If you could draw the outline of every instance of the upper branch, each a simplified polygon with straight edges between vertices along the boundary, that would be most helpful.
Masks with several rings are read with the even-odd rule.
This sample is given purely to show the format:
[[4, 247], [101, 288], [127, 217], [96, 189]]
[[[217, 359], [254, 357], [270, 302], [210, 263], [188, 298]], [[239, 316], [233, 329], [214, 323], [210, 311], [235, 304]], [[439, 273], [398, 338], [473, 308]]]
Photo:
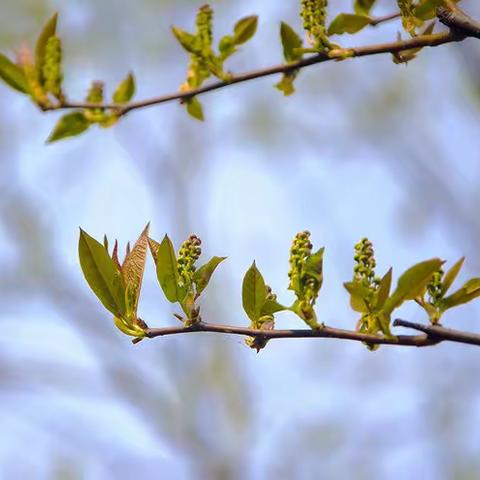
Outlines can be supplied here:
[[440, 21], [451, 29], [465, 37], [471, 37], [480, 38], [480, 22], [476, 21], [453, 3], [449, 2], [448, 7], [442, 7], [438, 9], [437, 14]]
[[121, 106], [114, 104], [96, 104], [77, 102], [68, 102], [57, 107], [52, 107], [48, 110], [80, 108], [93, 109], [103, 108], [116, 110], [122, 116], [134, 110], [177, 100], [184, 100], [235, 84], [273, 75], [292, 72], [305, 67], [330, 61], [342, 60], [345, 56], [349, 58], [399, 52], [406, 50], [427, 47], [433, 47], [452, 42], [464, 40], [452, 32], [448, 31], [435, 34], [423, 35], [409, 39], [386, 43], [335, 50], [327, 54], [317, 54], [299, 61], [286, 64], [281, 64], [233, 76], [227, 81], [217, 81], [201, 87], [187, 91], [177, 92], [131, 103]]

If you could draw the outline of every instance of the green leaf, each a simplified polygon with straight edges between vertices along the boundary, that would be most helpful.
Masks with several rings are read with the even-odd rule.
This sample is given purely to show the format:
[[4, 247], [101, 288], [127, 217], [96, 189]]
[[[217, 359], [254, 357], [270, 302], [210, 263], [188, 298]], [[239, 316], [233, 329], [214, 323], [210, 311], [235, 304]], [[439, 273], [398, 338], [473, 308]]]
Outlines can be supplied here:
[[356, 281], [351, 282], [346, 282], [343, 284], [345, 289], [349, 292], [350, 296], [350, 305], [353, 310], [361, 313], [365, 313], [369, 311], [369, 305], [368, 301], [372, 291], [361, 283]]
[[235, 24], [234, 29], [234, 33], [233, 38], [236, 45], [244, 44], [253, 37], [256, 31], [258, 23], [258, 16], [248, 16], [241, 19]]
[[22, 93], [28, 93], [29, 90], [27, 81], [23, 70], [19, 66], [12, 62], [4, 55], [0, 53], [0, 78], [11, 87], [18, 91]]
[[79, 247], [79, 254], [80, 264], [85, 278], [90, 287], [106, 309], [116, 316], [124, 316], [126, 312], [125, 297], [125, 286], [121, 275], [113, 262], [104, 246], [80, 228]]
[[416, 18], [423, 20], [427, 20], [432, 19], [436, 17], [436, 11], [438, 7], [442, 6], [445, 2], [445, 0], [421, 0], [415, 8], [413, 13]]
[[356, 14], [361, 15], [369, 15], [370, 12], [376, 1], [377, 0], [355, 0], [354, 6], [354, 10]]
[[196, 97], [193, 97], [185, 101], [186, 105], [187, 113], [188, 111], [189, 115], [196, 119], [200, 121], [204, 121], [203, 107], [202, 106], [200, 102]]
[[133, 247], [126, 257], [121, 268], [121, 272], [127, 289], [130, 289], [132, 298], [131, 306], [132, 312], [136, 313], [143, 277], [145, 265], [148, 243], [148, 236], [149, 224], [147, 224]]
[[375, 309], [379, 310], [383, 307], [389, 295], [391, 287], [392, 277], [392, 268], [390, 268], [381, 280], [376, 294]]
[[181, 29], [177, 27], [173, 26], [171, 28], [172, 32], [178, 41], [185, 50], [190, 53], [198, 53], [198, 42], [196, 36]]
[[132, 98], [135, 92], [135, 80], [134, 76], [131, 71], [126, 78], [118, 85], [114, 93], [112, 98], [114, 103], [121, 104], [129, 102]]
[[394, 292], [386, 301], [384, 307], [384, 311], [388, 314], [401, 305], [404, 301], [412, 299], [422, 295], [425, 290], [426, 286], [431, 279], [432, 274], [439, 269], [444, 262], [436, 257], [416, 264], [404, 272], [400, 277], [398, 281], [396, 290]]
[[283, 49], [283, 53], [284, 59], [288, 62], [294, 62], [299, 60], [302, 58], [302, 54], [295, 50], [302, 47], [302, 40], [300, 36], [285, 22], [281, 22], [280, 31], [280, 35]]
[[224, 60], [234, 53], [236, 50], [234, 38], [230, 35], [224, 35], [219, 42], [218, 47], [221, 59]]
[[465, 257], [463, 257], [455, 263], [446, 273], [442, 281], [441, 290], [441, 294], [443, 297], [449, 289], [453, 283], [464, 263]]
[[205, 264], [196, 270], [193, 276], [193, 280], [196, 286], [197, 295], [200, 295], [207, 286], [210, 280], [212, 275], [217, 267], [221, 262], [228, 257], [222, 257], [214, 256]]
[[295, 92], [294, 83], [293, 83], [296, 77], [296, 75], [288, 74], [284, 74], [279, 82], [277, 84], [273, 85], [285, 95], [283, 96], [288, 96], [294, 93]]
[[368, 16], [351, 14], [345, 13], [340, 13], [331, 23], [328, 28], [327, 33], [330, 36], [335, 34], [340, 35], [346, 33], [353, 34], [358, 32], [364, 28], [365, 26], [369, 25], [371, 20]]
[[265, 282], [261, 274], [257, 268], [254, 261], [252, 265], [246, 273], [243, 281], [242, 290], [242, 301], [245, 312], [252, 322], [255, 322], [260, 316], [261, 310], [266, 300], [266, 295], [267, 295]]
[[157, 277], [161, 287], [167, 299], [168, 300], [173, 303], [182, 301], [187, 291], [179, 286], [179, 277], [177, 267], [177, 262], [175, 253], [172, 242], [166, 234], [156, 252], [156, 267]]
[[321, 285], [323, 281], [323, 257], [325, 248], [323, 247], [316, 252], [310, 255], [307, 259], [305, 263], [304, 273], [315, 279]]
[[443, 312], [453, 307], [470, 302], [472, 300], [480, 296], [480, 278], [472, 278], [464, 284], [464, 286], [451, 295], [443, 299], [440, 304], [440, 310]]
[[266, 300], [261, 308], [260, 315], [263, 316], [268, 315], [272, 315], [280, 311], [284, 311], [290, 309], [287, 307], [282, 305], [275, 300]]
[[75, 111], [75, 112], [62, 116], [57, 123], [53, 131], [47, 140], [47, 143], [52, 143], [62, 139], [79, 135], [88, 129], [91, 124], [82, 111]]
[[37, 40], [35, 50], [35, 66], [39, 76], [40, 82], [43, 86], [43, 76], [42, 72], [45, 61], [45, 53], [46, 45], [50, 37], [56, 34], [57, 21], [58, 17], [58, 13], [55, 13], [48, 21], [45, 25]]

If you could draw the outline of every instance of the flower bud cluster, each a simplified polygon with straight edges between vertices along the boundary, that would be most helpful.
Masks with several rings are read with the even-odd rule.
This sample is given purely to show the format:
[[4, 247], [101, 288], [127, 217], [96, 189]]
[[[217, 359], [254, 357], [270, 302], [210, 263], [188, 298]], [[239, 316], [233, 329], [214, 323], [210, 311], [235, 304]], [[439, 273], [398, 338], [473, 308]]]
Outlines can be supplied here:
[[42, 68], [42, 72], [45, 84], [45, 89], [59, 99], [63, 97], [61, 86], [63, 79], [63, 75], [61, 70], [62, 52], [61, 42], [58, 36], [53, 35], [48, 40], [45, 47], [45, 60]]
[[311, 255], [313, 246], [310, 241], [310, 232], [304, 230], [303, 232], [297, 233], [293, 241], [290, 251], [290, 270], [288, 274], [290, 281], [289, 289], [296, 291], [299, 291], [304, 267], [307, 259]]
[[191, 285], [195, 269], [195, 264], [201, 254], [201, 241], [196, 235], [190, 235], [188, 239], [182, 244], [178, 253], [177, 266], [178, 273], [184, 286], [187, 286]]
[[212, 29], [213, 19], [213, 9], [208, 5], [203, 5], [199, 10], [196, 18], [197, 36], [200, 45], [202, 50], [203, 56], [208, 57], [211, 53], [211, 48], [213, 41], [213, 33]]
[[363, 283], [363, 286], [377, 288], [380, 281], [380, 278], [375, 277], [375, 272], [376, 262], [374, 256], [373, 244], [366, 238], [362, 238], [354, 247], [355, 252], [354, 259], [355, 263], [354, 272], [354, 280]]
[[330, 43], [327, 38], [325, 26], [328, 6], [328, 0], [302, 0], [302, 5], [301, 14], [303, 21], [303, 26], [309, 37], [310, 42], [317, 48], [328, 49], [330, 45]]
[[431, 304], [434, 305], [442, 298], [442, 280], [444, 273], [442, 269], [440, 269], [434, 273], [430, 282], [427, 286], [427, 290]]

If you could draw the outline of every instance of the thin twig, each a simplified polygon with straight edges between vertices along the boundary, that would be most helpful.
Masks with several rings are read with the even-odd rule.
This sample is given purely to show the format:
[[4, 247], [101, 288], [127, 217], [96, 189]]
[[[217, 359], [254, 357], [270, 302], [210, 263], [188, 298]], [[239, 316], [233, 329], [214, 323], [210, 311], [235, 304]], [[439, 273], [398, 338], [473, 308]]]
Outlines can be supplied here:
[[471, 333], [452, 329], [437, 325], [425, 325], [411, 322], [400, 319], [396, 319], [393, 324], [395, 326], [401, 326], [424, 332], [425, 333], [432, 338], [439, 339], [443, 341], [450, 341], [460, 343], [475, 345], [480, 345], [480, 334]]
[[322, 53], [288, 64], [281, 64], [232, 76], [228, 81], [217, 81], [192, 90], [172, 93], [123, 105], [113, 104], [94, 104], [86, 102], [67, 102], [61, 105], [50, 107], [45, 110], [82, 109], [110, 109], [116, 111], [120, 117], [134, 110], [177, 100], [184, 100], [235, 84], [273, 75], [288, 73], [312, 65], [332, 61], [344, 60], [345, 55], [349, 58], [399, 52], [411, 49], [427, 47], [433, 47], [452, 42], [460, 41], [464, 39], [451, 31], [436, 34], [423, 35], [409, 39], [392, 42], [350, 48], [333, 51], [329, 55]]
[[[400, 319], [396, 319], [392, 325], [414, 329], [423, 332], [423, 335], [400, 335], [389, 337], [380, 336], [326, 326], [316, 329], [265, 330], [201, 322], [189, 327], [176, 327], [150, 328], [146, 330], [146, 338], [152, 338], [173, 335], [204, 332], [246, 336], [266, 341], [284, 338], [328, 338], [361, 342], [371, 345], [389, 345], [423, 347], [435, 345], [441, 342], [446, 341], [457, 343], [476, 345], [480, 346], [480, 334], [471, 333], [447, 328], [437, 325], [425, 325], [411, 322]], [[132, 343], [138, 343], [138, 339], [134, 339]]]
[[397, 12], [383, 16], [377, 17], [372, 17], [369, 24], [372, 26], [376, 26], [385, 22], [396, 19], [401, 17], [401, 13]]
[[322, 328], [314, 330], [310, 329], [290, 330], [264, 330], [218, 324], [202, 323], [204, 322], [188, 327], [175, 327], [151, 328], [146, 330], [146, 336], [149, 338], [180, 334], [205, 332], [244, 336], [268, 340], [272, 340], [282, 338], [330, 338], [357, 341], [375, 345], [390, 345], [423, 347], [433, 345], [439, 342], [438, 338], [433, 339], [428, 335], [403, 335], [395, 336], [390, 338], [348, 330], [325, 326]]

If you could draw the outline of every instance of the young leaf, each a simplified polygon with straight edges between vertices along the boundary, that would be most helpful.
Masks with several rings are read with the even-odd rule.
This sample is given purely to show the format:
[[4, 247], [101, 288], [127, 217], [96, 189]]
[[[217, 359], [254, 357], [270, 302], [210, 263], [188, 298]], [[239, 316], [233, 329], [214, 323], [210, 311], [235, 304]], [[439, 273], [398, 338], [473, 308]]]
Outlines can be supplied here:
[[253, 37], [256, 31], [258, 22], [258, 16], [249, 16], [241, 19], [235, 24], [234, 29], [234, 33], [233, 37], [235, 45], [239, 45], [245, 43]]
[[427, 20], [432, 19], [436, 17], [436, 11], [438, 7], [442, 6], [445, 2], [445, 0], [421, 0], [415, 8], [414, 11], [414, 16], [419, 19], [423, 20]]
[[0, 53], [0, 78], [11, 87], [18, 91], [22, 93], [28, 93], [28, 84], [24, 73], [22, 69], [17, 65], [10, 61], [7, 57]]
[[254, 261], [252, 265], [246, 273], [243, 281], [242, 290], [242, 302], [245, 312], [252, 322], [255, 322], [260, 316], [261, 309], [265, 303], [267, 294], [264, 280], [261, 274], [257, 268]]
[[292, 62], [297, 61], [301, 59], [302, 55], [295, 51], [295, 49], [299, 49], [302, 45], [302, 40], [300, 36], [294, 31], [292, 27], [285, 22], [281, 22], [280, 31], [280, 35], [282, 44], [283, 52], [284, 59], [288, 62]]
[[230, 35], [224, 35], [219, 42], [218, 47], [221, 59], [224, 60], [234, 53], [236, 49], [235, 46], [234, 38]]
[[294, 93], [295, 92], [294, 83], [293, 83], [296, 77], [296, 74], [284, 74], [279, 82], [274, 85], [274, 86], [284, 94], [284, 96], [288, 96]]
[[53, 131], [47, 140], [47, 143], [52, 143], [61, 139], [79, 135], [88, 129], [91, 124], [82, 111], [75, 111], [75, 112], [62, 116], [57, 123]]
[[196, 97], [193, 97], [186, 100], [186, 104], [187, 112], [194, 118], [200, 121], [204, 120], [203, 108], [200, 102]]
[[190, 53], [198, 53], [198, 49], [197, 40], [196, 36], [181, 29], [177, 27], [173, 26], [171, 28], [172, 32], [178, 41], [185, 50]]
[[388, 314], [401, 305], [405, 300], [414, 299], [422, 294], [431, 278], [432, 274], [439, 269], [444, 262], [436, 257], [416, 264], [408, 269], [401, 275], [398, 281], [396, 290], [394, 292], [386, 301], [383, 310]]
[[376, 294], [375, 309], [379, 310], [383, 307], [389, 295], [391, 287], [392, 277], [392, 269], [391, 267], [381, 280]]
[[40, 79], [40, 83], [43, 84], [43, 78], [42, 71], [45, 60], [45, 53], [46, 45], [50, 37], [56, 34], [56, 30], [58, 15], [56, 12], [48, 21], [45, 25], [37, 40], [35, 50], [35, 65]]
[[282, 305], [275, 300], [266, 300], [262, 307], [261, 308], [260, 314], [261, 316], [272, 315], [278, 312], [288, 310], [288, 307]]
[[323, 281], [323, 257], [325, 248], [323, 247], [319, 249], [319, 250], [308, 257], [305, 263], [304, 273], [316, 279], [321, 285]]
[[340, 35], [346, 33], [353, 34], [358, 32], [364, 28], [365, 26], [369, 25], [371, 20], [368, 16], [351, 14], [345, 13], [340, 13], [331, 23], [328, 28], [327, 34], [330, 36], [336, 34]]
[[177, 262], [175, 253], [172, 242], [166, 234], [156, 252], [156, 265], [157, 277], [161, 287], [167, 299], [172, 303], [181, 301], [185, 295], [185, 290], [179, 287], [179, 277], [177, 267]]
[[126, 78], [118, 85], [113, 95], [113, 102], [119, 104], [126, 103], [131, 100], [135, 92], [135, 81], [134, 76], [131, 71]]
[[350, 304], [352, 309], [357, 312], [364, 313], [369, 312], [369, 307], [368, 300], [371, 293], [370, 290], [361, 283], [356, 281], [346, 282], [343, 284], [345, 289], [349, 292], [350, 296]]
[[453, 265], [446, 273], [443, 279], [441, 289], [441, 294], [443, 297], [449, 289], [453, 283], [463, 265], [465, 257], [463, 257]]
[[85, 278], [90, 287], [106, 309], [116, 316], [122, 317], [126, 314], [125, 295], [125, 286], [121, 275], [103, 245], [96, 240], [80, 228], [79, 247], [79, 258], [81, 267]]
[[369, 15], [370, 12], [372, 8], [376, 1], [377, 0], [355, 0], [354, 6], [354, 10], [356, 14], [361, 15]]
[[467, 303], [476, 298], [480, 296], [480, 278], [472, 278], [464, 284], [464, 286], [451, 295], [443, 299], [440, 304], [440, 308], [442, 312], [446, 311], [446, 310], [459, 305]]
[[214, 256], [205, 264], [196, 270], [193, 276], [193, 280], [196, 286], [197, 295], [200, 295], [207, 286], [209, 282], [212, 275], [217, 267], [221, 262], [228, 257], [222, 257]]
[[131, 290], [132, 301], [131, 306], [133, 312], [136, 312], [142, 283], [147, 251], [148, 241], [148, 236], [149, 224], [147, 224], [130, 252], [126, 257], [121, 268], [121, 270], [125, 285]]

